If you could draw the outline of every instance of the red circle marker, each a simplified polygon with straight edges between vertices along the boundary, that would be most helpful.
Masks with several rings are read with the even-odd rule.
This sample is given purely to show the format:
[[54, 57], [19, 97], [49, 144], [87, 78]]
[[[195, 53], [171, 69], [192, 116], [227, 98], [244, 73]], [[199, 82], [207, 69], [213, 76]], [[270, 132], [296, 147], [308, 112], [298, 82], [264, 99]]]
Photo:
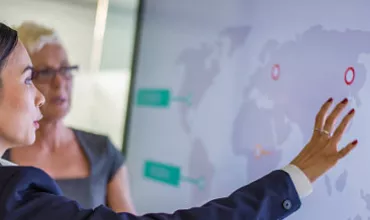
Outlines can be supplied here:
[[271, 70], [271, 75], [272, 79], [276, 81], [277, 80], [279, 79], [280, 75], [280, 65], [278, 64], [274, 64]]
[[[354, 82], [355, 78], [355, 69], [352, 67], [348, 67], [345, 72], [344, 75], [344, 79], [345, 83], [349, 86], [350, 85]], [[350, 79], [347, 78], [351, 77], [350, 78]]]

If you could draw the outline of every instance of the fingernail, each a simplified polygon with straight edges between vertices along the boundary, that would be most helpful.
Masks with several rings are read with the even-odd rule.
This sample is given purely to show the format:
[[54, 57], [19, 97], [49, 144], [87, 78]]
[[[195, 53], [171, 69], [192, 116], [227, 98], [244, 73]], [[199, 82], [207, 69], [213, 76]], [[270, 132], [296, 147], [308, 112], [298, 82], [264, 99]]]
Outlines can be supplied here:
[[355, 109], [353, 109], [348, 113], [349, 115], [354, 113], [355, 111]]
[[327, 103], [334, 101], [333, 100], [333, 98], [329, 98], [327, 101]]
[[344, 98], [342, 102], [340, 103], [345, 104], [348, 102], [348, 99], [346, 98], [345, 99]]
[[358, 140], [354, 140], [352, 143], [352, 145], [356, 145], [358, 142]]

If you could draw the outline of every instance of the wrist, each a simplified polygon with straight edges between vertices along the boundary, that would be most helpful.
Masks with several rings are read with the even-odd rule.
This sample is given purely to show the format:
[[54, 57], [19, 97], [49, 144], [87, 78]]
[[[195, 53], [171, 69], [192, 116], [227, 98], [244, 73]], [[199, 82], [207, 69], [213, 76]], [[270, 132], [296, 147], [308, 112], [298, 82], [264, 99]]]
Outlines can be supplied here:
[[289, 163], [299, 169], [302, 173], [303, 174], [305, 175], [310, 182], [311, 183], [316, 182], [314, 181], [318, 178], [316, 177], [315, 177], [314, 173], [310, 171], [310, 169], [308, 167], [301, 163], [293, 161], [293, 162]]

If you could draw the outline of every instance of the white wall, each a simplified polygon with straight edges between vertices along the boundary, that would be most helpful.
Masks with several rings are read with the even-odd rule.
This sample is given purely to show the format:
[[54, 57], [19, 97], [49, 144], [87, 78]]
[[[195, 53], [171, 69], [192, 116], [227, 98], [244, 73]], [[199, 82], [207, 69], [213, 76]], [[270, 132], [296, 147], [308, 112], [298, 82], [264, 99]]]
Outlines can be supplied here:
[[93, 37], [93, 31], [95, 19], [96, 6], [89, 4], [84, 5], [72, 4], [68, 1], [38, 0], [0, 0], [0, 21], [7, 23], [9, 25], [17, 25], [26, 20], [31, 20], [45, 24], [54, 28], [59, 32], [68, 51], [71, 63], [79, 64], [83, 72], [88, 71]]
[[128, 69], [131, 67], [132, 55], [134, 39], [136, 20], [136, 5], [130, 5], [126, 7], [118, 7], [114, 5], [110, 5], [109, 8], [106, 25], [106, 29], [104, 38], [103, 55], [102, 53], [101, 67], [103, 70], [110, 69]]
[[74, 127], [90, 131], [108, 135], [117, 148], [121, 149], [124, 129], [125, 116], [127, 105], [128, 92], [129, 92], [130, 75], [128, 71], [118, 70], [120, 71], [105, 71], [98, 74], [82, 74], [75, 77], [74, 82], [72, 105], [72, 110], [69, 115], [65, 118], [65, 123]]

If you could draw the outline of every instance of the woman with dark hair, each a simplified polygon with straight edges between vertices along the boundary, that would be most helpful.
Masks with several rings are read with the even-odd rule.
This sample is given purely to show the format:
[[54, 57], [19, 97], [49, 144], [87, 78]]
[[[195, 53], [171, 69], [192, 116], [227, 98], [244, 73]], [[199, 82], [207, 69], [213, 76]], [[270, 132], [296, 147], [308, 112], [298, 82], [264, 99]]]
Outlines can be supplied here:
[[0, 152], [3, 154], [5, 150], [15, 146], [32, 144], [35, 140], [35, 132], [38, 127], [38, 122], [41, 118], [40, 107], [45, 101], [44, 97], [35, 87], [32, 82], [32, 64], [28, 56], [22, 43], [18, 41], [17, 32], [2, 24], [0, 27], [0, 77], [1, 84], [0, 93]]
[[[137, 216], [127, 213], [117, 213], [102, 205], [94, 209], [84, 209], [76, 202], [63, 197], [59, 188], [53, 179], [41, 169], [23, 166], [9, 166], [1, 161], [0, 174], [0, 220], [44, 220], [48, 219], [61, 220], [146, 220], [152, 219], [171, 220], [201, 220], [210, 219], [214, 220], [229, 219], [237, 220], [252, 219], [282, 219], [288, 216], [300, 208], [302, 198], [308, 195], [311, 191], [311, 184], [350, 152], [357, 144], [357, 140], [350, 143], [344, 148], [338, 151], [337, 146], [346, 127], [354, 115], [354, 109], [348, 113], [336, 129], [334, 129], [334, 122], [347, 104], [346, 99], [337, 105], [330, 115], [326, 117], [327, 112], [334, 100], [329, 99], [318, 112], [312, 137], [297, 157], [287, 166], [280, 170], [276, 170], [256, 181], [237, 190], [229, 196], [211, 201], [200, 207], [184, 210], [179, 210], [171, 214], [160, 213]], [[40, 108], [46, 100], [33, 84], [32, 79], [34, 72], [31, 61], [22, 43], [18, 40], [16, 32], [0, 22], [0, 76], [2, 84], [0, 90], [0, 153], [18, 146], [31, 145], [35, 140], [35, 133], [39, 126], [37, 122], [41, 119]]]
[[65, 125], [63, 120], [70, 110], [72, 94], [73, 75], [78, 67], [70, 64], [66, 50], [55, 30], [33, 22], [27, 21], [17, 27], [18, 36], [24, 45], [33, 63], [34, 77], [33, 82], [36, 87], [45, 96], [46, 102], [40, 109], [44, 117], [40, 122], [40, 128], [36, 133], [36, 141], [26, 148], [18, 148], [9, 150], [4, 153], [3, 158], [17, 164], [27, 166], [34, 166], [41, 169], [50, 175], [57, 182], [65, 196], [78, 202], [85, 208], [94, 208], [103, 204], [118, 212], [135, 212], [129, 194], [128, 173], [123, 155], [116, 148], [107, 136], [72, 128]]

